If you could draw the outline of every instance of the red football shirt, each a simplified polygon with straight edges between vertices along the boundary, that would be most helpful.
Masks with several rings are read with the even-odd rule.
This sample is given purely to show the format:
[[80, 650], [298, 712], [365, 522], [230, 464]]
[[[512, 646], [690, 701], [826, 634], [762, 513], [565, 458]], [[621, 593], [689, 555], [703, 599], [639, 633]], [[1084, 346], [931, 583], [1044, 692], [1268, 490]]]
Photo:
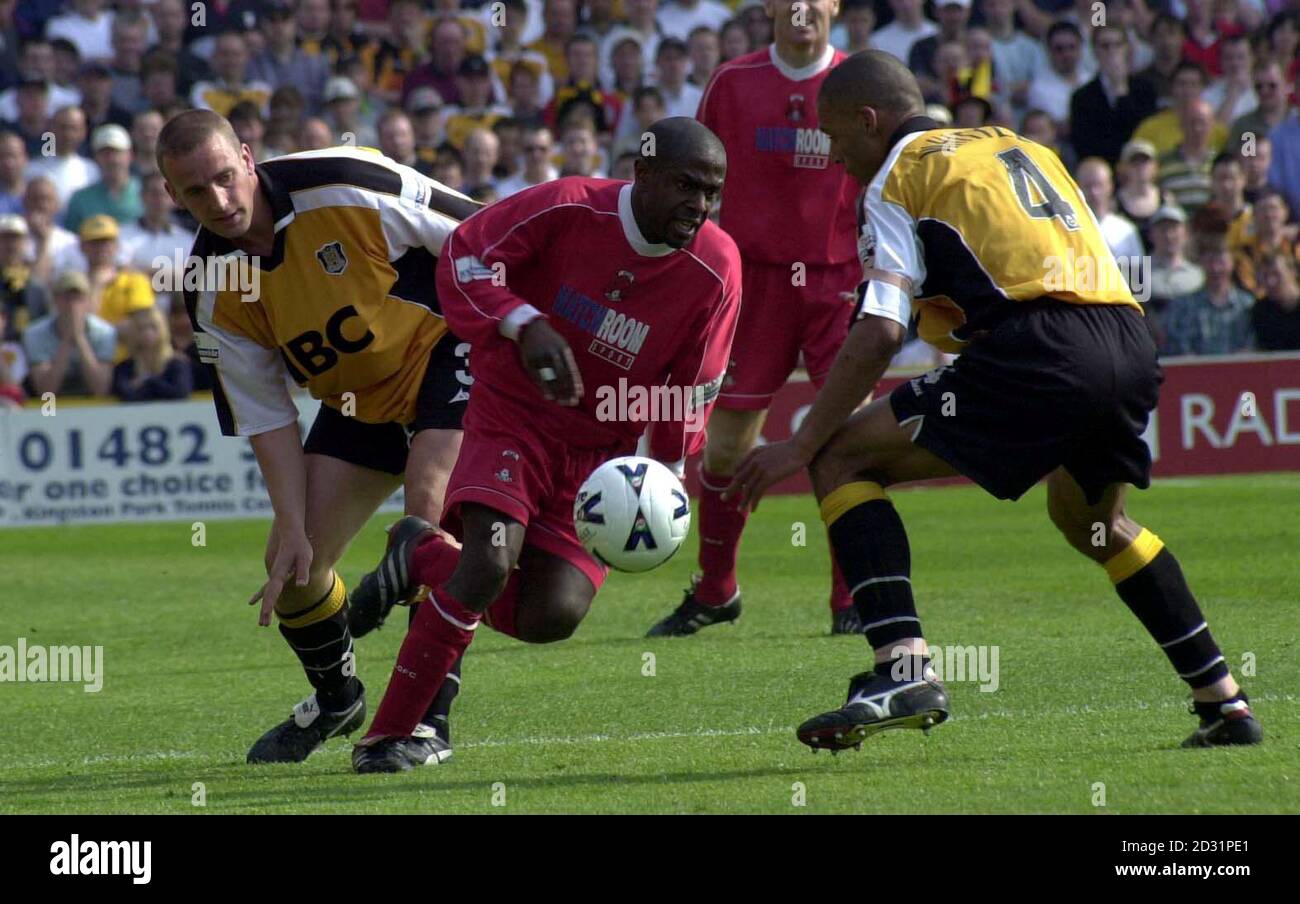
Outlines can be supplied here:
[[[631, 183], [572, 176], [530, 188], [475, 213], [452, 232], [437, 262], [437, 288], [442, 310], [453, 332], [471, 344], [471, 368], [475, 381], [518, 399], [534, 400], [551, 437], [579, 448], [633, 447], [650, 422], [650, 456], [674, 463], [704, 446], [703, 424], [719, 391], [728, 360], [740, 301], [741, 282], [739, 255], [732, 238], [708, 221], [682, 250], [647, 242], [631, 214]], [[585, 391], [579, 406], [571, 408], [545, 401], [524, 368], [518, 347], [511, 337], [527, 304], [544, 314], [573, 350]], [[652, 387], [675, 387], [677, 396], [660, 393], [661, 405], [646, 403]], [[683, 414], [686, 393], [693, 400], [689, 420], [665, 420], [675, 412]]]
[[818, 127], [816, 99], [824, 78], [846, 55], [829, 47], [819, 62], [797, 71], [777, 58], [774, 45], [725, 63], [714, 74], [705, 90], [696, 118], [721, 138], [728, 154], [728, 170], [722, 195], [721, 226], [734, 238], [746, 260], [786, 265], [799, 261], [809, 265], [836, 265], [855, 259], [856, 201], [860, 188], [840, 165], [829, 162], [829, 139]]

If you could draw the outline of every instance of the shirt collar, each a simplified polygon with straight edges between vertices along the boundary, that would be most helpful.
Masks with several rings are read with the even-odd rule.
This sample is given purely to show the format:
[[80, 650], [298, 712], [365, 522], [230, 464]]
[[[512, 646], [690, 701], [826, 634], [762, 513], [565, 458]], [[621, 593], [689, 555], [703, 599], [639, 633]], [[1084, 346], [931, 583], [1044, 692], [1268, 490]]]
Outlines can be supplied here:
[[945, 127], [937, 121], [925, 115], [918, 115], [910, 118], [901, 123], [889, 139], [888, 146], [892, 149], [909, 134], [943, 128]]
[[664, 243], [651, 243], [645, 238], [636, 222], [632, 209], [631, 197], [633, 184], [628, 182], [620, 188], [618, 200], [618, 215], [628, 242], [638, 254], [648, 257], [661, 257], [670, 254], [676, 249]]
[[775, 42], [769, 48], [769, 57], [775, 67], [787, 78], [793, 81], [802, 81], [817, 75], [832, 65], [836, 50], [829, 42], [820, 58], [807, 66], [800, 68], [794, 68], [780, 58], [776, 51]]
[[270, 202], [273, 220], [277, 232], [282, 228], [282, 221], [293, 213], [293, 207], [291, 197], [286, 189], [280, 183], [276, 181], [269, 168], [264, 164], [257, 164], [254, 168], [259, 180], [259, 186], [266, 194]]

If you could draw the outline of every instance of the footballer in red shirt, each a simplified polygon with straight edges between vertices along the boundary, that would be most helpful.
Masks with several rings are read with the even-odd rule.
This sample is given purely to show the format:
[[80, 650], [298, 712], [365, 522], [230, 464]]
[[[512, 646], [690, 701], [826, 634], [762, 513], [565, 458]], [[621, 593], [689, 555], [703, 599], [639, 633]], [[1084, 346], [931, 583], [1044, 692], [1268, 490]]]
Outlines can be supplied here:
[[[767, 0], [767, 13], [774, 19], [774, 44], [721, 66], [707, 85], [696, 117], [723, 140], [730, 167], [722, 197], [720, 224], [736, 241], [742, 256], [744, 295], [731, 361], [709, 429], [697, 506], [700, 537], [700, 573], [678, 608], [650, 629], [649, 636], [685, 636], [708, 625], [733, 621], [741, 613], [735, 561], [748, 514], [722, 502], [721, 496], [740, 462], [757, 441], [774, 394], [786, 383], [801, 357], [811, 380], [820, 388], [847, 334], [861, 270], [856, 251], [856, 201], [860, 188], [829, 155], [830, 143], [818, 124], [816, 101], [824, 77], [846, 56], [829, 45], [829, 33], [840, 0]], [[836, 566], [831, 597], [832, 633], [856, 633], [860, 628], [851, 597]]]
[[[427, 593], [399, 653], [385, 697], [367, 735], [353, 752], [357, 772], [399, 771], [434, 761], [426, 740], [413, 735], [426, 708], [469, 643], [480, 621], [530, 643], [567, 638], [584, 616], [607, 571], [577, 539], [572, 513], [577, 490], [595, 468], [611, 458], [632, 453], [645, 434], [649, 455], [678, 469], [706, 440], [702, 429], [726, 371], [740, 303], [741, 270], [736, 242], [706, 217], [725, 184], [726, 152], [716, 136], [692, 118], [663, 119], [651, 128], [654, 152], [637, 159], [634, 183], [575, 177], [536, 186], [481, 210], [449, 236], [437, 269], [437, 288], [444, 315], [457, 335], [472, 344], [471, 369], [477, 380], [465, 414], [463, 444], [445, 496], [442, 526], [464, 544], [459, 550], [427, 523], [414, 549], [380, 565], [405, 576], [410, 597]], [[674, 421], [653, 412], [610, 412], [608, 389], [619, 387], [624, 398], [662, 386], [676, 387], [695, 404]]]

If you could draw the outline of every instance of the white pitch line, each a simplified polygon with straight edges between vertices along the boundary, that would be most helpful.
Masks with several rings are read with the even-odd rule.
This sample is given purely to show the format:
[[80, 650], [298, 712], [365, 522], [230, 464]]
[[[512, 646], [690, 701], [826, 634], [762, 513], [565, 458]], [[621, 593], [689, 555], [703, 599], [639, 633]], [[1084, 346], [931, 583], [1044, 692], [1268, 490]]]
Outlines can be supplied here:
[[[523, 746], [568, 746], [614, 742], [638, 742], [703, 738], [759, 736], [794, 732], [794, 726], [770, 726], [764, 727], [751, 726], [731, 729], [706, 728], [673, 732], [644, 732], [621, 735], [605, 733], [576, 736], [537, 736], [507, 739], [490, 739], [456, 744], [458, 750]], [[0, 775], [16, 769], [104, 765], [122, 765], [154, 761], [243, 759], [245, 752], [180, 751], [170, 750], [86, 757], [78, 761], [44, 759], [40, 760], [8, 760]], [[956, 714], [949, 720], [954, 723], [981, 721], [991, 719], [1022, 719], [1046, 717], [1058, 717], [1152, 710], [1186, 709], [1186, 700], [1166, 700], [1152, 704], [1132, 704], [1097, 706], [1086, 704], [1047, 708], [1039, 711], [989, 710], [976, 714]], [[1291, 694], [1261, 694], [1252, 697], [1252, 703], [1287, 704], [1296, 706], [1300, 698]]]

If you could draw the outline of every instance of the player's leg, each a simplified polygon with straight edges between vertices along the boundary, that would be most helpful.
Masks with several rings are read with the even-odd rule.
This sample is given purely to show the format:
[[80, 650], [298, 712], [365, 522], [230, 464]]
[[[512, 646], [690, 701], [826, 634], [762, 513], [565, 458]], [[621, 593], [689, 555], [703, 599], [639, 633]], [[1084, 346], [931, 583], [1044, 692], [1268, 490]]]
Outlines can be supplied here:
[[743, 458], [757, 443], [767, 410], [724, 409], [718, 406], [711, 414], [708, 425], [708, 435], [700, 472], [700, 487], [696, 505], [700, 541], [698, 559], [700, 570], [678, 607], [649, 630], [647, 636], [688, 636], [707, 626], [735, 621], [741, 613], [741, 596], [737, 582], [736, 567], [739, 545], [749, 512], [723, 501], [721, 497]]
[[535, 533], [531, 526], [516, 569], [503, 590], [483, 613], [483, 622], [498, 632], [531, 644], [546, 644], [568, 639], [586, 615], [597, 588], [587, 570], [575, 564], [571, 555], [558, 555], [533, 544]]
[[749, 513], [722, 499], [722, 494], [744, 458], [757, 443], [773, 395], [786, 383], [798, 360], [801, 316], [796, 289], [791, 287], [791, 268], [747, 263], [743, 265], [744, 297], [733, 342], [730, 363], [718, 401], [709, 418], [707, 441], [700, 472], [700, 487], [695, 507], [699, 537], [699, 574], [677, 608], [651, 628], [647, 636], [687, 636], [706, 626], [734, 621], [741, 612], [741, 597], [736, 574], [737, 553]]
[[[385, 554], [378, 567], [361, 578], [351, 600], [351, 628], [358, 638], [383, 624], [394, 605], [410, 603], [407, 625], [413, 624], [420, 606], [418, 587], [409, 574], [409, 558], [425, 531], [440, 523], [447, 486], [463, 440], [462, 423], [472, 383], [468, 367], [469, 345], [448, 332], [432, 347], [417, 396], [415, 418], [408, 427], [411, 438], [404, 471], [404, 501], [406, 517], [390, 527]], [[443, 762], [451, 757], [450, 710], [460, 688], [460, 661], [456, 662], [435, 695], [412, 742], [426, 747], [428, 762]]]
[[[472, 382], [468, 369], [468, 344], [447, 332], [433, 346], [415, 398], [415, 415], [408, 427], [410, 437], [409, 450], [404, 459], [405, 513], [433, 525], [439, 524], [449, 479], [458, 457], [463, 436], [461, 428]], [[362, 576], [353, 595], [351, 623], [354, 636], [361, 637], [383, 624], [394, 605], [411, 602], [406, 581], [395, 580], [404, 565], [408, 550], [402, 547], [420, 529], [404, 518], [402, 525], [406, 530], [397, 534], [395, 526], [389, 530], [388, 553], [376, 569]]]
[[423, 429], [412, 437], [406, 461], [404, 479], [404, 499], [405, 517], [389, 527], [385, 554], [376, 568], [362, 576], [353, 595], [351, 607], [351, 627], [355, 637], [362, 637], [383, 625], [395, 605], [412, 605], [410, 620], [414, 618], [414, 592], [419, 587], [410, 581], [407, 566], [413, 542], [421, 538], [424, 530], [435, 529], [441, 518], [446, 490], [459, 453], [464, 432], [458, 429]]
[[848, 704], [801, 725], [798, 736], [811, 746], [842, 749], [885, 727], [925, 727], [943, 720], [947, 711], [947, 692], [932, 676], [910, 582], [910, 553], [904, 528], [884, 489], [897, 483], [962, 474], [998, 498], [1015, 499], [1059, 465], [1079, 428], [1078, 411], [1088, 399], [1087, 383], [1076, 374], [1070, 349], [1043, 346], [1041, 336], [1057, 334], [1037, 322], [1048, 315], [1035, 308], [972, 343], [955, 362], [909, 381], [857, 412], [816, 457], [810, 469], [834, 550], [848, 580], [867, 638], [875, 652], [873, 669], [852, 679]]
[[1048, 480], [1048, 514], [1071, 546], [1106, 569], [1117, 593], [1164, 652], [1176, 672], [1191, 688], [1195, 708], [1202, 725], [1187, 741], [1187, 746], [1258, 743], [1262, 738], [1262, 730], [1251, 714], [1246, 696], [1235, 681], [1173, 554], [1157, 536], [1129, 517], [1125, 511], [1125, 484], [1109, 484], [1095, 501], [1090, 502], [1083, 488], [1063, 466], [1052, 473]]
[[[807, 275], [801, 345], [804, 363], [810, 380], [819, 392], [847, 337], [851, 315], [856, 299], [855, 290], [861, 279], [861, 265], [855, 257], [843, 265], [819, 267], [811, 270]], [[862, 625], [853, 602], [852, 594], [832, 549], [830, 554], [832, 570], [829, 603], [832, 614], [831, 634], [861, 634]]]
[[330, 737], [349, 734], [365, 722], [364, 689], [357, 676], [353, 642], [348, 627], [347, 592], [334, 567], [352, 539], [401, 481], [396, 475], [323, 454], [310, 453], [305, 456], [307, 476], [306, 530], [314, 551], [311, 573], [307, 586], [287, 585], [275, 607], [281, 633], [300, 661], [315, 693], [296, 707], [292, 717], [264, 734], [249, 751], [248, 762], [300, 762]]
[[431, 571], [451, 563], [450, 576], [430, 590], [401, 646], [388, 688], [368, 732], [354, 750], [353, 765], [357, 772], [399, 771], [427, 761], [411, 759], [407, 743], [451, 669], [468, 647], [487, 607], [518, 579], [515, 570], [523, 545], [526, 525], [502, 511], [471, 501], [459, 506], [457, 513], [463, 545], [458, 551], [439, 535], [429, 536], [420, 548], [430, 553], [416, 573], [421, 582], [435, 578]]
[[846, 578], [864, 634], [874, 653], [874, 668], [851, 678], [848, 701], [843, 708], [810, 719], [799, 727], [798, 737], [815, 750], [823, 746], [834, 751], [855, 745], [878, 730], [909, 727], [927, 728], [948, 717], [946, 692], [934, 678], [910, 582], [910, 551], [906, 531], [885, 489], [894, 484], [956, 475], [954, 467], [913, 441], [911, 431], [900, 426], [888, 398], [873, 401], [850, 418], [814, 460], [809, 470], [834, 552]]

